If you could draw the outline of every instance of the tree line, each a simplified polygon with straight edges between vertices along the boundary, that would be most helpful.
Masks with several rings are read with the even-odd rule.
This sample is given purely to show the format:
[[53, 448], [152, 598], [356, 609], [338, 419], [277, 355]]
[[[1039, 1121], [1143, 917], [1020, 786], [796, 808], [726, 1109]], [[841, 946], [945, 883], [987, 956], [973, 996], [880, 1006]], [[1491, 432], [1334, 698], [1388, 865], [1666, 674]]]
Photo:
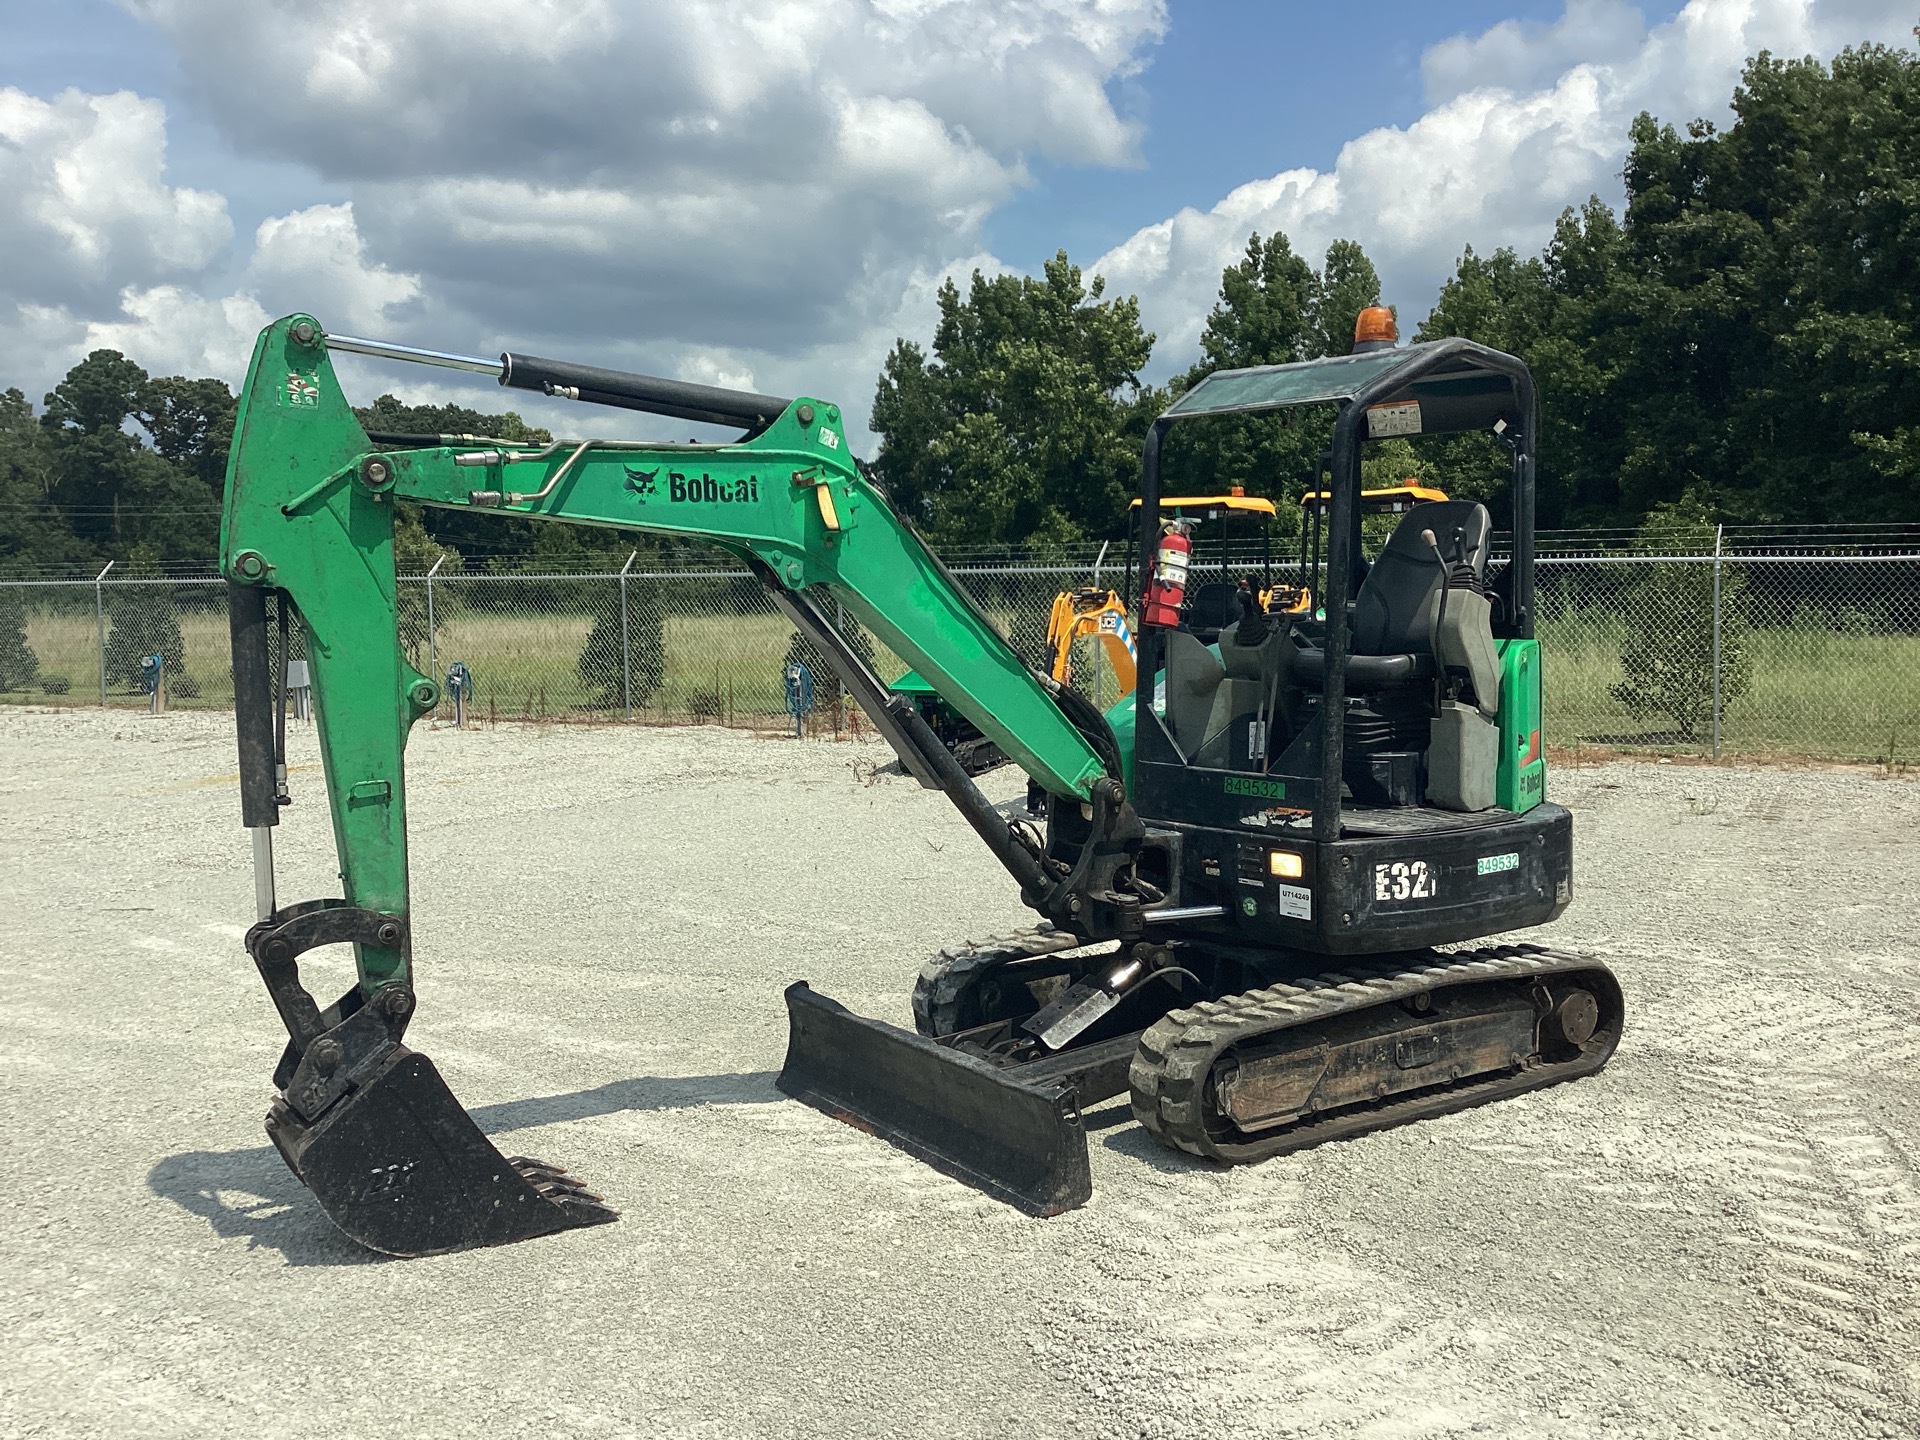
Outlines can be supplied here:
[[[1737, 522], [1835, 523], [1920, 518], [1920, 76], [1920, 54], [1868, 45], [1823, 62], [1756, 56], [1734, 94], [1732, 124], [1633, 122], [1621, 210], [1596, 199], [1563, 214], [1541, 254], [1465, 251], [1413, 338], [1462, 335], [1521, 356], [1535, 372], [1542, 406], [1539, 515], [1542, 526], [1634, 526], [1665, 512]], [[948, 281], [929, 342], [900, 338], [879, 374], [870, 423], [880, 442], [873, 466], [897, 507], [938, 545], [1054, 548], [1120, 534], [1147, 425], [1192, 383], [1213, 370], [1346, 354], [1358, 310], [1381, 300], [1377, 270], [1358, 243], [1337, 240], [1313, 263], [1280, 234], [1255, 235], [1224, 275], [1193, 366], [1161, 386], [1142, 382], [1154, 348], [1134, 297], [1111, 295], [1061, 252], [1035, 276], [974, 274], [965, 290]], [[19, 388], [0, 393], [0, 560], [79, 569], [113, 559], [137, 568], [213, 560], [235, 397], [221, 380], [152, 376], [121, 354], [101, 349], [76, 365], [35, 411]], [[1325, 421], [1266, 417], [1180, 426], [1168, 448], [1168, 473], [1187, 489], [1243, 484], [1250, 493], [1295, 499], [1324, 443]], [[445, 557], [461, 568], [566, 568], [621, 559], [646, 539], [415, 508], [401, 515], [402, 565]], [[1505, 478], [1498, 451], [1468, 436], [1421, 449], [1392, 444], [1370, 460], [1370, 479], [1416, 475], [1462, 496], [1491, 497]], [[545, 438], [515, 415], [408, 405], [384, 395], [360, 413], [368, 428]]]

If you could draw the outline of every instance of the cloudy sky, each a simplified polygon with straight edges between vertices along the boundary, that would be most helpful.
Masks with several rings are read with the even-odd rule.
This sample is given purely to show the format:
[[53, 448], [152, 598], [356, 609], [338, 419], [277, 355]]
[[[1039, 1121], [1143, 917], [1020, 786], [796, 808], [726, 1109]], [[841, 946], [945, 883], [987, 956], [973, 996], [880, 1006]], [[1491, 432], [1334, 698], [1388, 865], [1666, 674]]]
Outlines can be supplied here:
[[[1140, 300], [1158, 341], [1152, 378], [1189, 364], [1221, 271], [1255, 230], [1283, 229], [1309, 255], [1341, 236], [1364, 243], [1404, 316], [1422, 316], [1462, 247], [1538, 249], [1560, 210], [1595, 193], [1616, 200], [1626, 125], [1643, 108], [1674, 122], [1721, 114], [1747, 54], [1829, 55], [1864, 40], [1910, 43], [1916, 0], [1375, 0], [1365, 7], [1274, 0], [32, 0], [0, 0], [0, 379], [37, 397], [88, 349], [117, 347], [153, 371], [240, 377], [254, 332], [273, 315], [309, 309], [330, 329], [486, 355], [507, 348], [868, 407], [878, 363], [897, 334], [927, 338], [939, 280], [975, 269], [1034, 269], [1058, 247]], [[355, 361], [348, 388], [501, 407], [493, 387], [463, 389], [444, 373]], [[529, 418], [577, 432], [579, 408], [514, 393]], [[595, 429], [618, 434], [626, 418], [594, 411]]]

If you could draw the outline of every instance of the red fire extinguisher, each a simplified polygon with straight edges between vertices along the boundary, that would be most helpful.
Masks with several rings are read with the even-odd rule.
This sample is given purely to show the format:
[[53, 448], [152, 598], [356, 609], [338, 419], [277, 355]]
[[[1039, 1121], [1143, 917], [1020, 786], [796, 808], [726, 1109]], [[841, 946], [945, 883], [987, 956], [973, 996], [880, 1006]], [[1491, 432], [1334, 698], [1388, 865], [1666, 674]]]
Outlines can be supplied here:
[[1157, 551], [1152, 577], [1144, 599], [1144, 624], [1173, 628], [1179, 624], [1179, 612], [1187, 585], [1192, 546], [1189, 536], [1191, 521], [1175, 520], [1167, 525]]

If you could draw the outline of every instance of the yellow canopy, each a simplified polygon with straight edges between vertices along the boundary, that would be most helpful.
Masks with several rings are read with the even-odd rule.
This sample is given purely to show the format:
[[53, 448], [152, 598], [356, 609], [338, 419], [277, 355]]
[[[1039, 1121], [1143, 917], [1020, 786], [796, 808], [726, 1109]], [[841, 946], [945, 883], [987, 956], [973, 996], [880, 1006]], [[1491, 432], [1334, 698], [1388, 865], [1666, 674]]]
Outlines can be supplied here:
[[[1378, 489], [1366, 489], [1361, 492], [1362, 508], [1385, 509], [1400, 509], [1416, 503], [1445, 501], [1449, 498], [1445, 491], [1409, 482], [1405, 485]], [[1324, 503], [1330, 499], [1330, 491], [1313, 491], [1302, 494], [1301, 505], [1317, 502]]]
[[[1251, 497], [1240, 494], [1229, 495], [1172, 497], [1163, 496], [1159, 501], [1161, 509], [1199, 509], [1215, 507], [1274, 516], [1278, 513], [1272, 501], [1261, 497]], [[1136, 498], [1131, 501], [1130, 508], [1138, 508], [1142, 502]]]

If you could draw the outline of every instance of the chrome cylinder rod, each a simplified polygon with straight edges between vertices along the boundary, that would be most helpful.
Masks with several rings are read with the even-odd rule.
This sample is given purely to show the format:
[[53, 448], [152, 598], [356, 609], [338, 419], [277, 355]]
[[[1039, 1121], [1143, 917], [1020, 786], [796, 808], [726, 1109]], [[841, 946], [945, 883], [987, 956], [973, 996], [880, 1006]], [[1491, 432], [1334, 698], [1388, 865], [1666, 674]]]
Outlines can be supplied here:
[[502, 359], [467, 356], [386, 342], [328, 333], [325, 338], [328, 349], [380, 358], [397, 360], [465, 371], [497, 378], [502, 375], [504, 367]]
[[254, 879], [257, 919], [264, 920], [271, 918], [277, 909], [274, 869], [272, 830], [268, 825], [249, 828], [252, 839]]

